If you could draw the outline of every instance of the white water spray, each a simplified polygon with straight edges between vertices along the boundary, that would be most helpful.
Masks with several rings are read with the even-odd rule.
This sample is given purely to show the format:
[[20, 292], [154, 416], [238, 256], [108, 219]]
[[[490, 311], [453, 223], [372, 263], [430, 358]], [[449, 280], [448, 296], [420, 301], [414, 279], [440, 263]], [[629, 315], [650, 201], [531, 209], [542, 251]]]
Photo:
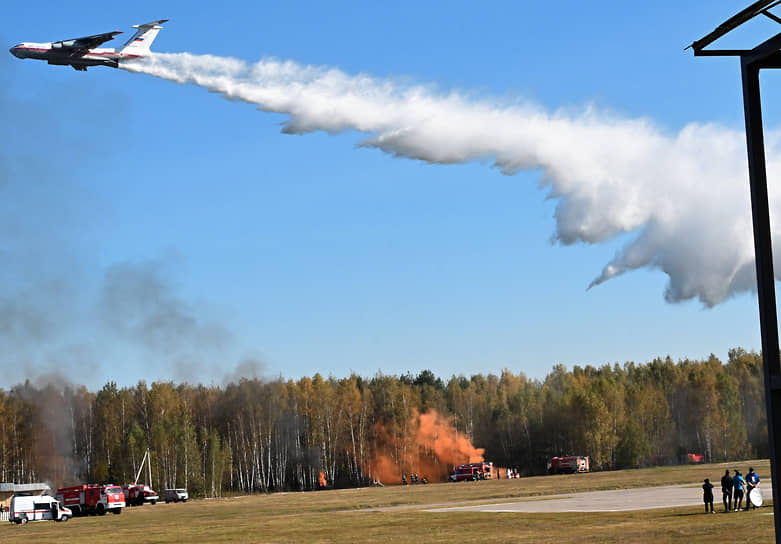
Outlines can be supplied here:
[[[232, 58], [158, 53], [121, 67], [184, 84], [196, 84], [230, 99], [256, 104], [260, 110], [289, 115], [282, 132], [289, 133], [359, 131], [369, 135], [359, 145], [378, 148], [392, 155], [445, 164], [488, 160], [508, 176], [525, 169], [540, 169], [553, 197], [557, 198], [555, 238], [564, 244], [604, 242], [626, 232], [636, 233], [591, 282], [592, 287], [632, 269], [659, 268], [670, 277], [665, 295], [670, 302], [696, 298], [711, 307], [734, 294], [755, 289], [754, 261], [744, 133], [714, 124], [689, 124], [676, 134], [666, 134], [647, 119], [626, 119], [589, 108], [579, 113], [551, 112], [523, 103], [510, 104], [470, 98], [458, 93], [442, 94], [423, 86], [404, 85], [363, 75], [350, 76], [338, 70], [267, 59], [253, 64]], [[778, 131], [766, 134], [769, 172], [779, 171]], [[771, 183], [771, 209], [779, 204], [778, 184]]]

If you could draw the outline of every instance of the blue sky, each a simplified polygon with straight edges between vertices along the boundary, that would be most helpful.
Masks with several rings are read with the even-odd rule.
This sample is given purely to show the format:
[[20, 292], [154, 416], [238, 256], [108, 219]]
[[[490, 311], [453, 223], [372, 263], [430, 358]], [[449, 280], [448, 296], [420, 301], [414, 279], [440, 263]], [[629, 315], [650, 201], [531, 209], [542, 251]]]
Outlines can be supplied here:
[[[549, 198], [538, 168], [507, 177], [487, 163], [434, 165], [356, 146], [367, 136], [354, 131], [292, 135], [279, 133], [287, 115], [257, 111], [252, 104], [228, 101], [199, 87], [109, 68], [93, 68], [85, 73], [6, 55], [0, 59], [0, 107], [5, 127], [0, 162], [0, 284], [6, 319], [0, 321], [2, 388], [53, 371], [95, 388], [112, 379], [121, 384], [167, 379], [215, 383], [241, 375], [282, 376], [414, 373], [429, 368], [442, 377], [509, 370], [542, 379], [552, 366], [644, 362], [658, 356], [704, 358], [713, 353], [725, 360], [729, 347], [760, 348], [755, 294], [741, 291], [709, 309], [696, 299], [669, 304], [663, 297], [668, 277], [656, 268], [641, 268], [586, 290], [608, 261], [638, 232], [628, 232], [600, 243], [564, 245], [554, 240], [556, 199]], [[457, 91], [483, 103], [530, 101], [545, 110], [582, 110], [590, 105], [622, 118], [651, 120], [662, 132], [674, 134], [693, 121], [743, 131], [738, 60], [695, 58], [684, 47], [742, 8], [746, 1], [663, 1], [626, 7], [626, 2], [530, 2], [403, 2], [380, 6], [370, 3], [134, 2], [121, 9], [76, 10], [60, 2], [4, 5], [4, 43], [56, 40], [109, 31], [160, 18], [171, 18], [153, 46], [154, 51], [218, 55], [254, 62], [269, 57], [409, 84], [428, 84], [442, 93]], [[756, 21], [727, 45], [754, 45], [776, 31], [770, 22]], [[781, 111], [766, 99], [765, 126], [776, 128]], [[153, 304], [157, 318], [175, 317], [153, 331], [147, 304]], [[766, 98], [778, 90], [777, 75], [764, 78]]]

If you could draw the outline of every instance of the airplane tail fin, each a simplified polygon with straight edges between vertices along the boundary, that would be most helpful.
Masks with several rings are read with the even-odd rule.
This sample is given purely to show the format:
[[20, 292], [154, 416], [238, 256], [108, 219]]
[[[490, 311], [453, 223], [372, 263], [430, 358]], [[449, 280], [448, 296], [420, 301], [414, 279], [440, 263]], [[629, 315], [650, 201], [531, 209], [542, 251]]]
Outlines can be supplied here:
[[133, 27], [139, 30], [124, 44], [120, 52], [126, 54], [133, 54], [142, 56], [149, 53], [151, 45], [159, 32], [163, 27], [158, 25], [169, 21], [166, 19], [139, 25], [133, 25]]

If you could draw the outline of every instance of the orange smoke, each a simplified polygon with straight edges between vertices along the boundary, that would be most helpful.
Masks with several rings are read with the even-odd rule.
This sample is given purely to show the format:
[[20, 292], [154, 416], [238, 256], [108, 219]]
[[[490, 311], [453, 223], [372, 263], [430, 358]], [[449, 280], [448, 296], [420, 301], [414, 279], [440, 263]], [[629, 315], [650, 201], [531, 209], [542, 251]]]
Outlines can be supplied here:
[[370, 477], [386, 483], [401, 483], [402, 475], [411, 483], [410, 475], [414, 473], [421, 479], [425, 478], [429, 481], [445, 481], [455, 466], [466, 463], [484, 461], [484, 449], [474, 447], [468, 436], [457, 431], [452, 422], [452, 418], [441, 415], [433, 409], [423, 414], [414, 413], [406, 428], [402, 429], [397, 428], [391, 429], [378, 423], [373, 428], [377, 447], [369, 467]]
[[451, 465], [484, 461], [484, 448], [475, 448], [468, 437], [464, 434], [459, 434], [452, 424], [451, 419], [440, 416], [436, 411], [432, 410], [419, 416], [418, 443], [426, 448], [431, 449], [441, 462]]

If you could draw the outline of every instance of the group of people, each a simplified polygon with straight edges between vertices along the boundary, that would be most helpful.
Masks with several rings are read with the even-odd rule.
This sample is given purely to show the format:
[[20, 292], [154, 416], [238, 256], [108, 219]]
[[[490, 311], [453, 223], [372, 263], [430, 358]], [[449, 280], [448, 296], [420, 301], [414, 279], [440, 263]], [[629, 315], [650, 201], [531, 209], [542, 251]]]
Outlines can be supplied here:
[[[726, 470], [724, 475], [721, 479], [721, 485], [724, 508], [724, 512], [757, 509], [756, 505], [751, 500], [751, 493], [759, 484], [760, 478], [751, 466], [745, 478], [739, 470], [734, 470], [734, 476], [730, 476], [730, 471]], [[714, 500], [713, 491], [714, 485], [706, 478], [702, 486], [706, 513], [715, 513], [713, 504]], [[744, 496], [745, 496], [745, 508], [742, 509]]]
[[[410, 473], [410, 484], [417, 484], [419, 483], [424, 484], [428, 484], [428, 480], [425, 476], [419, 479], [418, 474], [416, 473]], [[405, 474], [402, 474], [402, 485], [408, 485], [407, 479]]]

